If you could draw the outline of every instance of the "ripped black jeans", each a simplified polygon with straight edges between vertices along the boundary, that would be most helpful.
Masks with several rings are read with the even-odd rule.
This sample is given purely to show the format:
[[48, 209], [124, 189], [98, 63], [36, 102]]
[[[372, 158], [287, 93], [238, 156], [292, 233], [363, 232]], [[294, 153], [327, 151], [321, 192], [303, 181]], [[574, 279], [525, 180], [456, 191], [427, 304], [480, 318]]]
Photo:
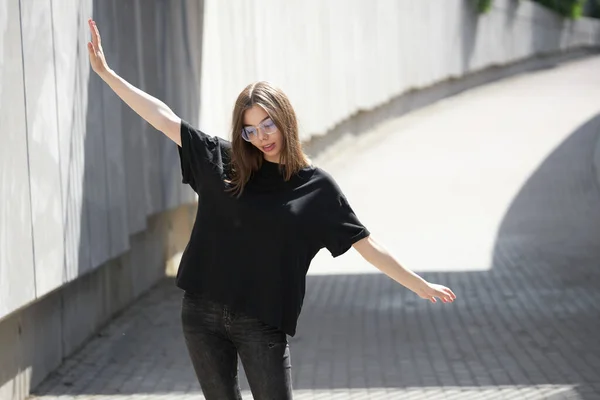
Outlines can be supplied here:
[[233, 313], [228, 307], [194, 294], [186, 292], [183, 297], [181, 318], [185, 340], [198, 381], [207, 400], [242, 400], [238, 380], [238, 354], [242, 362], [254, 400], [292, 400], [291, 366], [289, 346], [286, 335], [283, 331], [268, 325], [253, 317], [238, 313]]

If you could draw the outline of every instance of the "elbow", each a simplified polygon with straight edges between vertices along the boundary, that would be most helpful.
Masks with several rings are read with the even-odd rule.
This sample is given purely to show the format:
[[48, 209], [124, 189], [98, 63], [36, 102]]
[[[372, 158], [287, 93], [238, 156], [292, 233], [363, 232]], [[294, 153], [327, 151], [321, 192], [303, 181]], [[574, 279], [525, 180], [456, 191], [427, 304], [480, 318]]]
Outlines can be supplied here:
[[181, 119], [175, 114], [171, 111], [170, 113], [162, 113], [161, 117], [158, 119], [157, 126], [154, 127], [160, 131], [173, 141], [178, 145], [181, 146], [181, 139], [180, 135], [181, 125]]

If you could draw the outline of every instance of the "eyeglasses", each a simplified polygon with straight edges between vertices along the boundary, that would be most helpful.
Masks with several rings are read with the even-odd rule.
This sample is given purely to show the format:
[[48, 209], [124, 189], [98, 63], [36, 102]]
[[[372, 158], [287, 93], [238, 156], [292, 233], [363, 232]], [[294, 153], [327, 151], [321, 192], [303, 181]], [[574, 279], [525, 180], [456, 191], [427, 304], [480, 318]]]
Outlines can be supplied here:
[[265, 134], [269, 135], [277, 131], [277, 127], [273, 121], [269, 117], [261, 123], [256, 127], [252, 126], [247, 126], [242, 128], [241, 132], [243, 140], [250, 141], [253, 136], [258, 138], [258, 129], [260, 128]]

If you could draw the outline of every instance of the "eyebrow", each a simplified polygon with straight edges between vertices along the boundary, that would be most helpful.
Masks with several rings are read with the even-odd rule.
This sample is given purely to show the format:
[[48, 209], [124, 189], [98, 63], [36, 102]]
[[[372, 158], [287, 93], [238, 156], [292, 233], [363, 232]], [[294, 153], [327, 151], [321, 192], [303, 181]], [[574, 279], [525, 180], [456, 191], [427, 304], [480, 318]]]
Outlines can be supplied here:
[[[259, 124], [266, 120], [267, 119], [271, 117], [269, 116], [266, 117], [262, 120], [259, 122]], [[254, 126], [249, 124], [244, 124], [243, 127], [245, 127]]]

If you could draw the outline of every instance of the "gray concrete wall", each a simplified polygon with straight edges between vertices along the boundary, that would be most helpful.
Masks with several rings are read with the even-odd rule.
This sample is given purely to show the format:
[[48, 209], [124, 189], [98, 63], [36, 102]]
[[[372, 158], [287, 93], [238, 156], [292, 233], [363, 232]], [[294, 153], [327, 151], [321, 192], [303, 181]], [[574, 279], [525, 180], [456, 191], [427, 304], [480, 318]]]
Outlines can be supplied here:
[[206, 0], [203, 54], [202, 79], [200, 124], [203, 130], [225, 137], [229, 137], [230, 115], [235, 98], [247, 83], [260, 79], [271, 80], [283, 88], [290, 98], [299, 116], [301, 135], [304, 140], [327, 133], [347, 118], [361, 111], [369, 111], [413, 89], [420, 89], [490, 68], [509, 64], [537, 56], [600, 44], [600, 21], [588, 19], [569, 21], [531, 1], [496, 0], [490, 13], [480, 16], [475, 13], [472, 0], [410, 0], [388, 1], [339, 0], [306, 2], [302, 0], [247, 2], [234, 8], [220, 0]]
[[0, 399], [24, 399], [35, 386], [112, 317], [164, 277], [166, 265], [173, 272], [178, 253], [186, 246], [193, 222], [195, 194], [181, 183], [176, 146], [136, 115], [90, 70], [86, 46], [89, 36], [86, 19], [93, 16], [100, 28], [109, 65], [127, 80], [167, 102], [183, 118], [197, 124], [199, 109], [199, 86], [190, 83], [199, 82], [201, 51], [198, 39], [180, 40], [189, 37], [201, 38], [203, 1], [119, 0], [0, 0]]
[[596, 175], [596, 179], [598, 184], [598, 187], [600, 187], [600, 123], [597, 129], [597, 139], [594, 151], [594, 159], [593, 157], [594, 165], [594, 170]]
[[0, 199], [0, 319], [127, 252], [131, 245], [131, 236], [146, 231], [148, 216], [195, 201], [194, 193], [181, 183], [176, 146], [136, 115], [90, 70], [86, 44], [89, 39], [87, 17], [94, 16], [100, 28], [107, 58], [112, 68], [132, 83], [167, 101], [178, 114], [195, 123], [199, 120], [199, 88], [189, 84], [199, 81], [200, 40], [182, 40], [183, 37], [201, 37], [202, 1], [173, 2], [137, 0], [60, 0], [0, 0]]

